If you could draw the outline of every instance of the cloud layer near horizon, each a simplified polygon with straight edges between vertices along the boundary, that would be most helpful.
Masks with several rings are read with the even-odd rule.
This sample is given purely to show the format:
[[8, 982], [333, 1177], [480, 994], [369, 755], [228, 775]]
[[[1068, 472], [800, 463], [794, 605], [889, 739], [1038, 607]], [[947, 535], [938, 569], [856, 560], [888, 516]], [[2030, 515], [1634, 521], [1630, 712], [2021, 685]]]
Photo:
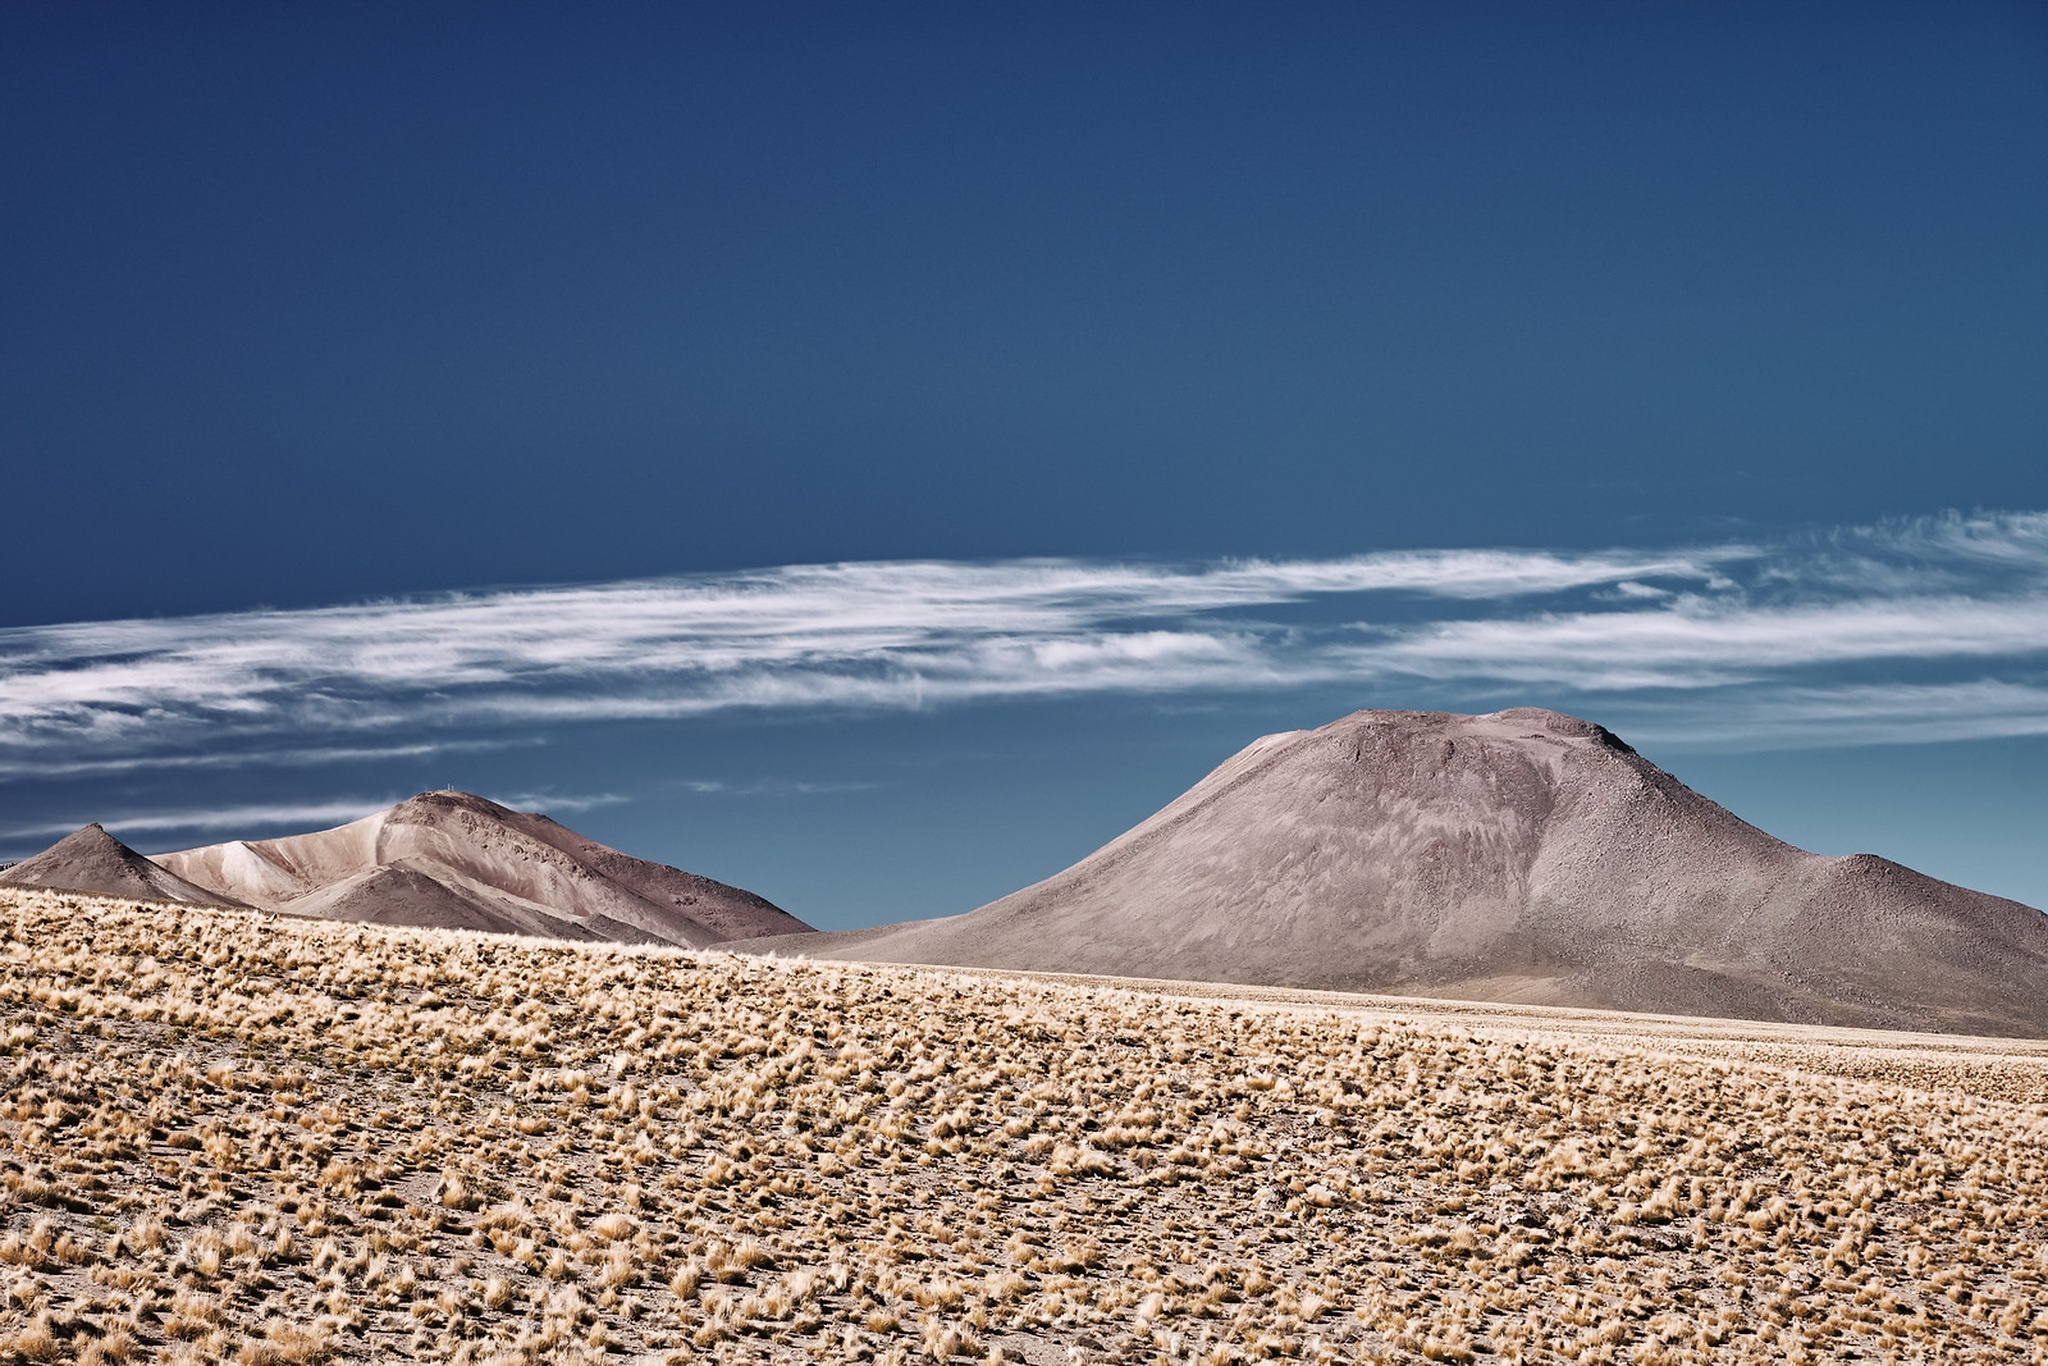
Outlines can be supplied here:
[[732, 711], [903, 709], [1085, 694], [1199, 695], [1347, 686], [1381, 700], [1406, 690], [1500, 706], [1540, 697], [1573, 700], [1657, 739], [1757, 746], [1914, 741], [2048, 732], [2048, 513], [1943, 517], [1821, 533], [1777, 544], [1596, 551], [1454, 550], [1391, 552], [1340, 559], [1169, 565], [1076, 561], [853, 563], [567, 587], [524, 588], [318, 608], [0, 629], [0, 778], [211, 764], [208, 746], [255, 744], [309, 763], [444, 745], [515, 743], [518, 727], [616, 719], [685, 718]]

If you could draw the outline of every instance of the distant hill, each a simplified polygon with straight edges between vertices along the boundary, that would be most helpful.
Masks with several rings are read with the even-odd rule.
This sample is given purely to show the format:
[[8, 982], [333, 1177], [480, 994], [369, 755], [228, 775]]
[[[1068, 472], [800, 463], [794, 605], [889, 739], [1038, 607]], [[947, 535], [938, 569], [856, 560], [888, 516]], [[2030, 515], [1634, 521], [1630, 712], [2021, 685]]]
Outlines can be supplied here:
[[962, 916], [859, 931], [760, 941], [749, 948], [818, 956], [1358, 990], [1669, 1013], [2026, 1035], [2048, 1035], [2048, 916], [2018, 903], [1946, 884], [1870, 854], [1824, 858], [1784, 844], [1683, 785], [1596, 724], [1544, 710], [1518, 709], [1482, 716], [1365, 710], [1320, 728], [1260, 738], [1151, 818], [1056, 876]]
[[263, 841], [233, 841], [156, 856], [161, 866], [199, 886], [250, 904], [285, 913], [381, 923], [467, 928], [575, 939], [701, 946], [757, 936], [805, 932], [809, 927], [754, 893], [609, 849], [539, 814], [516, 812], [468, 792], [433, 791], [334, 829]]
[[245, 904], [232, 897], [193, 884], [133, 850], [93, 822], [35, 856], [0, 869], [0, 883], [169, 902], [238, 906]]

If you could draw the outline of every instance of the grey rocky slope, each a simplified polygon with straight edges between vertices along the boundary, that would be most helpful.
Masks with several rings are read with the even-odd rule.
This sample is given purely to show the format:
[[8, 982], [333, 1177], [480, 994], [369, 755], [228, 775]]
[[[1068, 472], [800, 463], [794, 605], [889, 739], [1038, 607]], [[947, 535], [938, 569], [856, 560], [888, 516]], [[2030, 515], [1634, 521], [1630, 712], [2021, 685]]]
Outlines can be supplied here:
[[805, 932], [809, 927], [754, 893], [613, 850], [538, 814], [516, 812], [473, 794], [437, 790], [334, 829], [264, 841], [234, 841], [156, 856], [159, 863], [183, 878], [250, 904], [286, 913], [382, 923], [467, 928], [575, 939], [702, 946], [747, 937]]
[[1747, 824], [1642, 758], [1598, 725], [1543, 710], [1518, 709], [1482, 716], [1366, 710], [1320, 728], [1260, 738], [1160, 812], [1060, 874], [965, 915], [863, 931], [758, 941], [750, 949], [833, 957], [1371, 991], [1655, 1012], [2024, 1035], [2048, 1035], [2048, 917], [2024, 905], [1941, 882], [1875, 856], [1826, 857], [1801, 851]]
[[243, 905], [238, 899], [195, 885], [122, 843], [96, 823], [85, 826], [39, 854], [0, 871], [0, 884], [22, 885], [158, 901], [194, 904]]

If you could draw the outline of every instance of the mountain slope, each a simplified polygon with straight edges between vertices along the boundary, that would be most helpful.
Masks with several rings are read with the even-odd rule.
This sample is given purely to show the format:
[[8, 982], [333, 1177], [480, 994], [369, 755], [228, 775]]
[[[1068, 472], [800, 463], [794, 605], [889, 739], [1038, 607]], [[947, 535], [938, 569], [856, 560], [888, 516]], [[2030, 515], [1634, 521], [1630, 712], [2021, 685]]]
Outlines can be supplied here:
[[1591, 723], [1531, 708], [1480, 716], [1363, 711], [1318, 729], [1261, 738], [1159, 813], [1060, 874], [960, 917], [749, 946], [835, 957], [1317, 987], [1674, 1013], [2048, 1035], [2048, 917], [2017, 903], [1948, 885], [1867, 854], [1833, 859], [1800, 851], [1737, 819]]
[[0, 872], [0, 883], [190, 904], [243, 905], [239, 900], [194, 884], [133, 850], [93, 822], [40, 853]]
[[279, 912], [388, 923], [472, 928], [576, 939], [705, 945], [758, 935], [800, 933], [808, 927], [753, 893], [609, 849], [539, 814], [515, 812], [471, 793], [430, 792], [334, 829], [263, 841], [236, 841], [156, 856], [163, 866], [196, 883]]

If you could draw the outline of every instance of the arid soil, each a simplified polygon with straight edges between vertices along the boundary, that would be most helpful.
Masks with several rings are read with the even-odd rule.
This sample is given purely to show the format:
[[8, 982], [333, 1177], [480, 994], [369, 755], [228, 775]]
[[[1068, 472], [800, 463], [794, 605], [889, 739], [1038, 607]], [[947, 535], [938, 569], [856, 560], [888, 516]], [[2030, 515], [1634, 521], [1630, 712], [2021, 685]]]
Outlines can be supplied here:
[[810, 927], [754, 893], [611, 849], [538, 814], [516, 812], [474, 794], [437, 790], [334, 829], [264, 841], [235, 841], [154, 856], [169, 873], [248, 905], [294, 915], [429, 927], [478, 929], [568, 939], [700, 946], [745, 937], [802, 933]]
[[2048, 1361], [2048, 1045], [1148, 983], [1090, 982], [396, 929], [7, 889], [0, 909], [0, 1360], [359, 1361], [1622, 1361]]
[[2048, 1036], [2048, 916], [2020, 904], [1940, 882], [1875, 856], [1825, 857], [1801, 851], [1749, 825], [1648, 762], [1598, 725], [1544, 710], [1516, 709], [1485, 716], [1373, 711], [1255, 742], [1153, 817], [1057, 875], [961, 917], [754, 944], [752, 948], [817, 957], [1177, 978], [1801, 1022], [2033, 1036]]

